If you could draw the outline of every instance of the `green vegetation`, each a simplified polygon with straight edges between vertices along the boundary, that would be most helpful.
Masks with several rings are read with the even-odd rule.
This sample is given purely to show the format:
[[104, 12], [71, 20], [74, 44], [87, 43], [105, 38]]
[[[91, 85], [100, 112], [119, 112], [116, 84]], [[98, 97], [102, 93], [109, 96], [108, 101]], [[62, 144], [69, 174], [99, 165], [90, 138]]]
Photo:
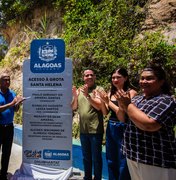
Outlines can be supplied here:
[[2, 35], [0, 35], [0, 59], [3, 59], [6, 53], [7, 53], [8, 47], [8, 46], [4, 39]]
[[80, 0], [79, 3], [76, 1], [72, 1], [72, 3], [65, 7], [66, 11], [64, 15], [65, 30], [63, 34], [63, 37], [66, 42], [67, 52], [67, 56], [73, 58], [74, 70], [74, 84], [79, 87], [82, 82], [81, 71], [85, 68], [92, 68], [96, 71], [98, 83], [107, 88], [108, 88], [109, 75], [116, 66], [123, 66], [127, 68], [131, 76], [131, 81], [133, 85], [138, 86], [138, 74], [143, 67], [150, 63], [156, 63], [164, 67], [168, 73], [168, 77], [172, 84], [172, 90], [176, 83], [175, 77], [176, 71], [175, 61], [176, 55], [176, 44], [172, 45], [169, 45], [161, 34], [160, 31], [151, 33], [143, 33], [142, 36], [138, 37], [145, 18], [146, 1], [140, 1], [140, 2], [132, 0], [124, 1], [126, 0], [110, 0], [112, 1], [105, 0], [98, 3], [92, 3], [92, 1], [88, 1]]
[[67, 56], [73, 58], [74, 68], [74, 83], [78, 85], [81, 84], [81, 78], [80, 74], [83, 69], [88, 67], [95, 69], [99, 83], [104, 86], [106, 86], [109, 80], [107, 77], [114, 68], [119, 65], [127, 66], [130, 60], [132, 41], [136, 34], [140, 33], [141, 26], [144, 19], [145, 15], [142, 9], [138, 4], [134, 5], [134, 1], [130, 0], [128, 2], [123, 0], [102, 1], [102, 3], [94, 4], [90, 1], [86, 1], [80, 0], [78, 4], [75, 0], [72, 6], [67, 7], [67, 10], [64, 16], [65, 27], [64, 38], [66, 42], [67, 46]]
[[[150, 63], [156, 63], [164, 67], [167, 72], [174, 94], [174, 90], [176, 82], [176, 68], [175, 64], [176, 54], [176, 44], [169, 45], [166, 39], [162, 36], [160, 31], [154, 32], [142, 32], [141, 30], [145, 19], [148, 0], [76, 0], [47, 0], [43, 1], [37, 0], [33, 0], [29, 1], [25, 0], [2, 0], [0, 8], [1, 15], [0, 24], [2, 26], [12, 26], [17, 21], [23, 24], [26, 20], [32, 18], [32, 12], [36, 9], [45, 6], [52, 11], [62, 10], [63, 21], [64, 27], [62, 33], [55, 34], [55, 37], [62, 38], [65, 40], [66, 46], [66, 56], [73, 58], [73, 63], [74, 85], [79, 86], [82, 84], [81, 71], [87, 68], [91, 68], [95, 70], [97, 77], [97, 83], [104, 87], [107, 90], [109, 86], [109, 77], [112, 70], [118, 66], [123, 66], [128, 69], [130, 75], [131, 83], [138, 88], [138, 74], [143, 67]], [[9, 50], [14, 59], [22, 61], [29, 53], [30, 42], [36, 38], [45, 38], [50, 36], [47, 32], [51, 19], [49, 19], [45, 11], [40, 21], [40, 29], [32, 29], [29, 25], [24, 27], [24, 34], [28, 42], [20, 42], [18, 46]], [[4, 66], [4, 62], [1, 61], [0, 66]]]
[[25, 0], [1, 0], [0, 5], [0, 10], [1, 14], [0, 15], [0, 24], [3, 25], [14, 23], [17, 21], [24, 21], [27, 19], [25, 18], [30, 18], [31, 12], [33, 12], [33, 10], [41, 7], [47, 5], [48, 8], [51, 8], [53, 4], [54, 3], [58, 1], [59, 0], [47, 0], [43, 1], [39, 0], [29, 0], [31, 1]]
[[8, 48], [7, 45], [3, 44], [0, 44], [0, 59], [3, 59], [6, 53]]

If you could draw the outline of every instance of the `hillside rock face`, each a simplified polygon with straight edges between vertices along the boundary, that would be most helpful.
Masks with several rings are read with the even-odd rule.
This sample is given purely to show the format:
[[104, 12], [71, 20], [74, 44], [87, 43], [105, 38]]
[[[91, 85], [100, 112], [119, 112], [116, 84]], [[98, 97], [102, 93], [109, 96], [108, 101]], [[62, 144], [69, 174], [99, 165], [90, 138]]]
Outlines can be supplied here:
[[176, 0], [150, 0], [148, 6], [147, 14], [145, 22], [143, 27], [143, 31], [147, 31], [151, 30], [154, 31], [161, 28], [163, 33], [168, 39], [169, 43], [173, 43], [173, 40], [176, 39]]
[[10, 46], [10, 48], [16, 45], [20, 41], [31, 40], [26, 36], [27, 32], [31, 31], [31, 35], [33, 33], [34, 38], [40, 38], [35, 34], [39, 33], [47, 35], [46, 36], [46, 38], [51, 37], [53, 37], [55, 33], [61, 32], [63, 27], [62, 16], [60, 11], [56, 11], [48, 9], [46, 8], [48, 7], [41, 7], [43, 8], [33, 10], [33, 13], [31, 14], [27, 17], [25, 22], [17, 22], [11, 26], [8, 26], [3, 29], [0, 29], [6, 40]]
[[[60, 11], [52, 11], [46, 7], [44, 7], [39, 9], [35, 9], [32, 14], [29, 15], [29, 16], [24, 23], [16, 23], [9, 27], [8, 26], [3, 29], [0, 29], [0, 31], [4, 36], [9, 45], [9, 50], [6, 55], [4, 59], [4, 64], [10, 61], [10, 65], [6, 65], [5, 67], [6, 69], [2, 68], [0, 69], [0, 73], [5, 70], [8, 71], [11, 76], [12, 81], [11, 86], [11, 88], [16, 90], [18, 92], [22, 92], [22, 70], [23, 62], [25, 59], [29, 59], [30, 53], [29, 49], [31, 41], [34, 39], [40, 38], [40, 33], [43, 38], [58, 38], [54, 35], [62, 32], [63, 25], [61, 13]], [[21, 48], [20, 52], [14, 54], [15, 49], [12, 48]]]
[[[142, 28], [142, 31], [147, 31], [152, 30], [154, 31], [160, 28], [162, 28], [164, 34], [167, 35], [171, 36], [169, 40], [176, 38], [176, 0], [148, 0], [146, 11], [146, 19]], [[29, 15], [28, 20], [27, 18], [26, 23], [32, 30], [36, 30], [40, 31], [41, 29], [41, 22], [46, 23], [48, 23], [44, 25], [47, 25], [47, 29], [49, 30], [50, 35], [54, 35], [54, 31], [62, 31], [62, 26], [63, 26], [61, 18], [61, 12], [57, 11], [52, 11], [48, 9], [46, 8], [48, 7], [44, 7], [40, 9], [34, 9], [33, 14]], [[17, 36], [20, 31], [24, 29], [24, 24], [15, 23], [13, 26], [5, 28], [0, 30], [4, 35], [9, 44], [13, 46], [15, 43], [17, 38], [21, 38]], [[47, 22], [43, 20], [42, 19], [45, 15], [46, 14], [47, 16]]]

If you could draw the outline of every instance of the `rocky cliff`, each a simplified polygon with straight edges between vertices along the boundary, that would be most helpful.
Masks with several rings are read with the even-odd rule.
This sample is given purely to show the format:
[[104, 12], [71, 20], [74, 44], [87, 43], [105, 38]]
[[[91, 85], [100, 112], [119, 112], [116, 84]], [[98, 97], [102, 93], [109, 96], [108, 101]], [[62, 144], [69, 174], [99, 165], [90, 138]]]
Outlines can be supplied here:
[[33, 39], [44, 38], [59, 38], [55, 35], [62, 32], [62, 25], [63, 27], [61, 12], [59, 11], [55, 11], [48, 9], [46, 8], [48, 7], [44, 7], [39, 9], [35, 9], [32, 14], [30, 14], [23, 23], [19, 22], [1, 29], [1, 31], [9, 45], [9, 49], [3, 61], [4, 61], [4, 68], [0, 69], [0, 73], [5, 70], [6, 71], [7, 70], [11, 75], [12, 80], [11, 87], [21, 94], [22, 90], [22, 68], [23, 62], [25, 59], [29, 59], [30, 53], [30, 44]]
[[176, 38], [176, 0], [150, 0], [148, 3], [148, 5], [146, 15], [147, 15], [146, 18], [144, 25], [142, 29], [144, 31], [155, 31], [159, 29], [161, 29], [163, 33], [168, 40], [169, 43], [174, 43]]

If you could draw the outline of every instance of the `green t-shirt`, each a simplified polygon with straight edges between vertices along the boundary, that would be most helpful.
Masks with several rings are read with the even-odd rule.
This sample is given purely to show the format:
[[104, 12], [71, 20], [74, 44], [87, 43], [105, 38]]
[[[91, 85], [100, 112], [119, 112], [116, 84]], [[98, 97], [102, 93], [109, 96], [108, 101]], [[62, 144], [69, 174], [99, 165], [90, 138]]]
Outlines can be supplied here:
[[[101, 111], [102, 110], [97, 110], [92, 106], [91, 105], [88, 100], [83, 94], [81, 91], [80, 94], [78, 98], [78, 110], [80, 118], [80, 133], [82, 133], [99, 134], [104, 132], [103, 121], [103, 115]], [[89, 94], [92, 95], [92, 91], [95, 89], [103, 89], [103, 88], [99, 86], [95, 86], [91, 89], [89, 89]]]

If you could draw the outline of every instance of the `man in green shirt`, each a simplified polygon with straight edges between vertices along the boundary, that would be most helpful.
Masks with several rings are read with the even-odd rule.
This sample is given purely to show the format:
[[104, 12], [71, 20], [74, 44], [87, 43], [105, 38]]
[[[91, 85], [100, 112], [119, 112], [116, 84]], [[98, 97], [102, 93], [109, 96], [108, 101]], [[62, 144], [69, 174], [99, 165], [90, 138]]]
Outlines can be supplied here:
[[73, 89], [73, 96], [72, 109], [74, 110], [78, 109], [78, 111], [80, 119], [80, 137], [82, 149], [83, 158], [84, 170], [85, 174], [84, 176], [84, 180], [92, 180], [92, 166], [93, 164], [94, 172], [94, 180], [101, 180], [102, 174], [102, 142], [104, 130], [103, 123], [103, 115], [101, 109], [102, 103], [100, 99], [96, 95], [96, 90], [102, 90], [103, 88], [96, 86], [95, 81], [96, 77], [93, 70], [88, 69], [83, 72], [83, 75], [84, 85], [80, 88], [77, 90], [74, 86]]

